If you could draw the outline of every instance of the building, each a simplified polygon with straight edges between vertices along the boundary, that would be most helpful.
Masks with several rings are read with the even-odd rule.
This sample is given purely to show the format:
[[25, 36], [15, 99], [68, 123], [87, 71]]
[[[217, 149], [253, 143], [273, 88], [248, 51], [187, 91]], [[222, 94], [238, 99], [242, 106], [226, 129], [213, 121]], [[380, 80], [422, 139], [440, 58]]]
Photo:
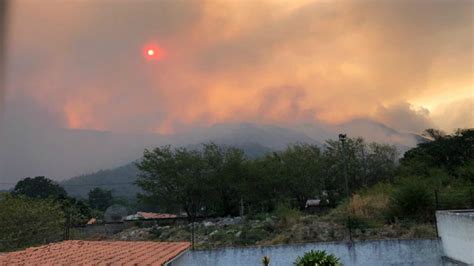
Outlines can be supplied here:
[[147, 220], [162, 219], [167, 219], [174, 218], [178, 217], [174, 214], [161, 213], [143, 212], [137, 212], [137, 213], [132, 215], [128, 215], [125, 219], [126, 221], [137, 220]]
[[125, 241], [85, 241], [71, 240], [25, 249], [25, 250], [0, 254], [0, 265], [103, 265], [166, 265], [187, 250], [190, 246], [190, 242], [179, 242]]
[[455, 210], [437, 211], [436, 213], [438, 234], [441, 240], [443, 252], [443, 260], [450, 263], [452, 265], [474, 265], [474, 209], [470, 210]]

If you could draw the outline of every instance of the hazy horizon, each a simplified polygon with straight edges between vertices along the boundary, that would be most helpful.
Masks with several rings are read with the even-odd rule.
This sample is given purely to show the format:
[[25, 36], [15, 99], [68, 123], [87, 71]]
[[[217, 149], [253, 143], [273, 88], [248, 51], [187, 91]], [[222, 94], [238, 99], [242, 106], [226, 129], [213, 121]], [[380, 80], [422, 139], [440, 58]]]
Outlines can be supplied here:
[[[278, 126], [311, 137], [333, 135], [335, 130], [344, 130], [344, 124], [349, 124], [348, 130], [378, 141], [414, 145], [405, 133], [418, 133], [427, 128], [438, 128], [451, 133], [454, 128], [474, 128], [473, 15], [474, 2], [467, 0], [371, 1], [280, 0], [244, 1], [105, 1], [15, 0], [10, 3], [6, 27], [7, 39], [4, 102], [0, 101], [3, 158], [0, 173], [5, 182], [14, 182], [24, 175], [49, 175], [57, 179], [119, 165], [140, 153], [144, 146], [161, 142], [192, 143], [214, 125], [238, 125], [243, 123]], [[372, 125], [373, 120], [397, 131], [393, 136]], [[86, 135], [87, 131], [99, 131], [107, 135]], [[153, 134], [160, 135], [160, 141], [154, 139]], [[359, 119], [359, 124], [350, 123]]]

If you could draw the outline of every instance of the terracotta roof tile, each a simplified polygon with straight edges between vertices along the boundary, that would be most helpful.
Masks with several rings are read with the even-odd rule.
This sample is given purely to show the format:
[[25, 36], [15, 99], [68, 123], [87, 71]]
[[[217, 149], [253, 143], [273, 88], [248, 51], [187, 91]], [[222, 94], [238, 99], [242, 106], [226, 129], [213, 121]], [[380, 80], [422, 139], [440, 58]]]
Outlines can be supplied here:
[[137, 212], [137, 215], [142, 217], [145, 219], [157, 219], [172, 218], [176, 218], [177, 216], [173, 214], [161, 213], [142, 212], [141, 212]]
[[0, 265], [162, 265], [175, 257], [190, 247], [190, 242], [179, 242], [123, 241], [88, 241], [70, 240], [27, 249], [22, 251], [0, 254]]

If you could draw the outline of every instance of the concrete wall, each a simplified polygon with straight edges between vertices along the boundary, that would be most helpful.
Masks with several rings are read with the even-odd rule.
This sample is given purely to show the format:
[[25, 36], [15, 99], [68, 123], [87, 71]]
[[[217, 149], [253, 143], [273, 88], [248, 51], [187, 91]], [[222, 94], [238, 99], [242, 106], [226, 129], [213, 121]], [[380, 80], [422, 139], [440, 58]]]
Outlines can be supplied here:
[[344, 265], [413, 265], [442, 265], [441, 258], [441, 249], [439, 240], [433, 240], [388, 240], [366, 241], [359, 241], [352, 243], [340, 242], [282, 245], [262, 247], [234, 248], [226, 248], [213, 250], [195, 251], [189, 251], [173, 261], [168, 265], [175, 266], [210, 266], [215, 265], [224, 266], [228, 265], [243, 266], [262, 265], [261, 260], [264, 255], [269, 256], [271, 260], [270, 266], [292, 265], [297, 257], [312, 249], [317, 250], [324, 250], [335, 255], [341, 259]]
[[442, 246], [444, 253], [448, 258], [468, 264], [474, 265], [474, 210], [465, 210], [461, 211], [436, 211], [438, 233], [442, 242]]

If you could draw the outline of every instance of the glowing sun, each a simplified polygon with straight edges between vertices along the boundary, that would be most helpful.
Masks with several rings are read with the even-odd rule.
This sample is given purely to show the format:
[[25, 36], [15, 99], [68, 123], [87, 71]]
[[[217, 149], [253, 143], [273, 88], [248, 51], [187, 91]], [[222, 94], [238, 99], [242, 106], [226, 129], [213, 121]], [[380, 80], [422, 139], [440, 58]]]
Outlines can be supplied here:
[[145, 58], [145, 59], [153, 61], [160, 60], [165, 56], [165, 51], [161, 47], [156, 44], [149, 44], [151, 43], [144, 45], [143, 50], [143, 55]]

